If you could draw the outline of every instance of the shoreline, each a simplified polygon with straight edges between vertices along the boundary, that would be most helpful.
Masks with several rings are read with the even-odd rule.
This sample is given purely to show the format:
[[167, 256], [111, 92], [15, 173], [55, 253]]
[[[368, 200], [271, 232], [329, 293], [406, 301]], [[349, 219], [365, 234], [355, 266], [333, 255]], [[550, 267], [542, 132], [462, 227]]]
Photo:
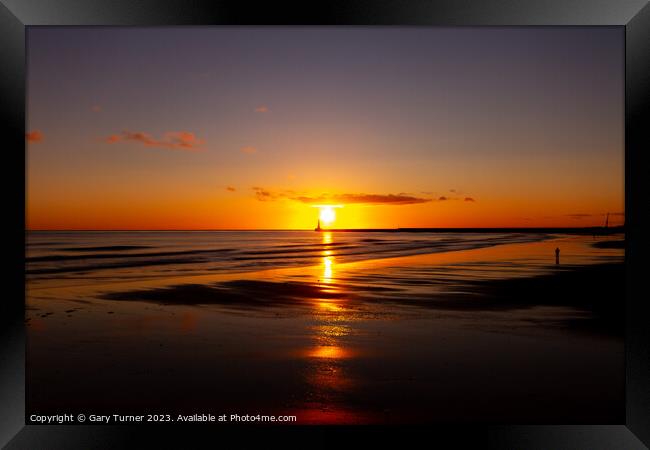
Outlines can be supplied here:
[[319, 230], [311, 229], [206, 229], [34, 229], [26, 230], [27, 233], [138, 233], [157, 232], [161, 233], [190, 232], [200, 233], [205, 232], [372, 232], [401, 232], [458, 233], [538, 233], [585, 234], [591, 234], [595, 233], [599, 235], [608, 234], [625, 233], [625, 226], [606, 227], [596, 226], [592, 227], [465, 227], [456, 228], [452, 227], [408, 227], [386, 228], [353, 228], [347, 229], [341, 228], [323, 229]]
[[[553, 239], [548, 238], [530, 242], [500, 243], [472, 248], [440, 251], [418, 252], [400, 255], [375, 255], [370, 258], [336, 262], [337, 272], [344, 271], [384, 267], [395, 265], [433, 265], [440, 266], [480, 262], [494, 264], [500, 264], [513, 257], [528, 259], [531, 263], [530, 257], [538, 257], [539, 250], [533, 249], [564, 239], [561, 235]], [[321, 275], [323, 264], [321, 256], [310, 262], [311, 263], [278, 267], [237, 267], [209, 273], [203, 271], [193, 274], [180, 274], [151, 278], [145, 281], [132, 279], [116, 280], [105, 282], [90, 278], [80, 283], [81, 279], [76, 279], [73, 284], [62, 283], [55, 286], [39, 284], [37, 278], [28, 282], [28, 291], [55, 290], [73, 288], [87, 288], [93, 286], [101, 286], [114, 288], [121, 285], [137, 285], [154, 287], [169, 286], [176, 284], [202, 284], [223, 281], [230, 281], [240, 278], [262, 279], [275, 278], [278, 274], [283, 275], [307, 272], [318, 279]], [[619, 240], [597, 241], [587, 245], [608, 250], [624, 249], [625, 239]], [[574, 265], [592, 265], [582, 259], [570, 260], [562, 254], [562, 267]], [[545, 270], [537, 264], [539, 271], [536, 275], [541, 275], [549, 268], [554, 268], [553, 261], [549, 252], [548, 264]]]
[[[231, 246], [226, 248], [200, 248], [188, 250], [154, 251], [143, 253], [130, 253], [122, 251], [88, 253], [83, 246], [76, 249], [77, 254], [70, 254], [68, 249], [55, 253], [38, 256], [26, 256], [26, 274], [36, 276], [113, 269], [122, 269], [171, 265], [213, 263], [218, 262], [245, 265], [257, 261], [263, 265], [273, 260], [285, 260], [293, 262], [284, 267], [305, 267], [313, 264], [298, 264], [302, 260], [320, 260], [324, 255], [324, 251], [330, 252], [327, 256], [340, 257], [348, 262], [410, 256], [421, 254], [439, 254], [478, 249], [510, 244], [536, 242], [551, 239], [553, 235], [540, 235], [536, 237], [515, 236], [506, 238], [525, 242], [504, 241], [504, 236], [486, 237], [484, 242], [468, 241], [463, 248], [445, 246], [443, 242], [420, 240], [415, 248], [410, 241], [406, 241], [403, 248], [394, 248], [376, 247], [372, 249], [361, 247], [371, 242], [381, 244], [381, 240], [367, 238], [357, 242], [319, 242], [302, 244], [302, 248], [287, 248], [287, 246], [273, 246], [262, 249], [251, 249], [247, 251], [238, 251]], [[51, 266], [52, 263], [66, 263], [71, 261], [78, 261], [84, 264]], [[341, 253], [330, 253], [338, 250], [355, 250]], [[38, 265], [46, 263], [45, 268]], [[215, 255], [218, 259], [210, 260]]]
[[396, 228], [382, 229], [382, 228], [354, 229], [327, 229], [313, 230], [320, 233], [329, 232], [369, 232], [367, 233], [382, 232], [413, 233], [479, 233], [483, 234], [496, 233], [515, 233], [556, 234], [605, 235], [616, 234], [625, 232], [625, 227], [611, 227], [607, 228], [601, 227], [582, 227], [578, 228], [570, 227], [531, 227], [479, 228]]

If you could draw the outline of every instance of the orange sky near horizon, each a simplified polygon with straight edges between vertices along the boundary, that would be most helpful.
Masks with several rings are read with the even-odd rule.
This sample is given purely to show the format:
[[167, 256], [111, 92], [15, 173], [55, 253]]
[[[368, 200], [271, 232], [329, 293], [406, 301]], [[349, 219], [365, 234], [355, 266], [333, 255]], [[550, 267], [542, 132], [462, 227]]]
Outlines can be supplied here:
[[[231, 195], [198, 197], [192, 200], [172, 195], [158, 199], [130, 196], [103, 197], [101, 202], [96, 201], [97, 197], [89, 196], [84, 200], [56, 202], [38, 206], [37, 213], [31, 214], [28, 206], [28, 229], [75, 230], [89, 230], [220, 229], [314, 229], [319, 218], [319, 208], [286, 198], [270, 201], [259, 201], [249, 193], [235, 193]], [[575, 213], [572, 203], [543, 199], [533, 202], [516, 198], [480, 198], [471, 202], [449, 196], [445, 201], [435, 200], [409, 205], [335, 204], [343, 206], [336, 209], [336, 219], [328, 228], [464, 227], [568, 227], [601, 226], [605, 223], [605, 213], [610, 212], [609, 225], [613, 226], [624, 224], [624, 217], [616, 208], [616, 199], [612, 198], [609, 205], [603, 205], [596, 199], [591, 203], [583, 203], [582, 213]]]

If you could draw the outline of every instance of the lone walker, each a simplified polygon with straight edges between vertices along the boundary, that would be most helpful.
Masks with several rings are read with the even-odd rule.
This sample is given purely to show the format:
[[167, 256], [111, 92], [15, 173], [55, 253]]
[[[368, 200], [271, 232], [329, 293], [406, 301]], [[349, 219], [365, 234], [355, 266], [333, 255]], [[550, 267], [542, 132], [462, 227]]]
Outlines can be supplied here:
[[558, 246], [555, 250], [555, 254], [556, 264], [559, 264], [559, 260], [560, 250]]

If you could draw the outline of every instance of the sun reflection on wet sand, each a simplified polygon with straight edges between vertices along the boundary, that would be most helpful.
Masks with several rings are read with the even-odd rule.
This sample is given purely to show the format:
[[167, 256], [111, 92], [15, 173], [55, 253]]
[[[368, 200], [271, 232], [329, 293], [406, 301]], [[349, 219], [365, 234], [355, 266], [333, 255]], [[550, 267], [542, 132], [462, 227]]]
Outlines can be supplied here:
[[340, 347], [333, 345], [322, 345], [309, 350], [307, 356], [314, 358], [337, 359], [342, 359], [351, 357], [353, 354], [350, 350]]
[[326, 301], [318, 301], [316, 304], [317, 307], [321, 309], [326, 311], [335, 312], [339, 311], [343, 308], [340, 306], [335, 302], [330, 300]]
[[334, 252], [327, 245], [333, 244], [333, 237], [331, 232], [324, 232], [322, 236], [322, 243], [325, 247], [321, 253], [322, 261], [322, 272], [319, 278], [319, 283], [323, 283], [327, 286], [321, 289], [323, 293], [335, 293], [339, 291], [333, 286], [334, 278], [334, 267], [335, 261]]
[[[310, 391], [306, 402], [300, 407], [302, 423], [354, 423], [357, 413], [345, 407], [345, 397], [353, 390], [354, 382], [348, 375], [349, 363], [358, 357], [358, 352], [346, 345], [346, 340], [356, 333], [353, 326], [355, 320], [354, 311], [347, 306], [348, 302], [344, 296], [337, 299], [315, 299], [311, 316], [315, 323], [311, 328], [313, 345], [301, 353], [307, 364], [305, 379]], [[323, 293], [341, 292], [341, 286], [336, 281], [336, 263], [333, 251], [326, 245], [333, 244], [333, 233], [325, 232], [322, 236], [322, 242], [325, 246], [321, 254], [321, 269], [318, 275], [319, 283], [324, 283]]]
[[[322, 260], [323, 268], [322, 281], [325, 283], [331, 283], [333, 276], [333, 266], [334, 262], [333, 251], [326, 247], [322, 253]], [[332, 244], [333, 240], [331, 232], [325, 232], [322, 237], [322, 241], [323, 245], [328, 245]]]
[[323, 244], [331, 244], [333, 240], [332, 232], [323, 232], [322, 235], [322, 240]]
[[332, 264], [333, 266], [333, 258], [329, 256], [325, 256], [324, 258], [323, 256], [323, 272], [322, 279], [325, 283], [329, 283], [332, 281], [333, 275]]

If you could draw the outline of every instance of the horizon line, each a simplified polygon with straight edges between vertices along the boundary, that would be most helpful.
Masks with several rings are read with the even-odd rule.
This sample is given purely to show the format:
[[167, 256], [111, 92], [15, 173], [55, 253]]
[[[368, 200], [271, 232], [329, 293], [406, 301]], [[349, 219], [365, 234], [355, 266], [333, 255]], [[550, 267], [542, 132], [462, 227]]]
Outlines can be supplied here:
[[[429, 230], [433, 231], [440, 230], [583, 230], [606, 229], [624, 229], [626, 225], [616, 225], [607, 228], [603, 226], [585, 226], [581, 227], [559, 226], [530, 226], [522, 227], [514, 226], [486, 227], [406, 227], [384, 228], [340, 228], [322, 229], [321, 232], [336, 231], [346, 231], [350, 232], [359, 231], [390, 231]], [[219, 228], [200, 228], [186, 229], [182, 228], [144, 229], [83, 229], [25, 229], [26, 232], [182, 232], [197, 231], [195, 232], [218, 231], [243, 232], [244, 231], [316, 231], [312, 228], [273, 228], [269, 229], [263, 228], [249, 228], [241, 229]]]

